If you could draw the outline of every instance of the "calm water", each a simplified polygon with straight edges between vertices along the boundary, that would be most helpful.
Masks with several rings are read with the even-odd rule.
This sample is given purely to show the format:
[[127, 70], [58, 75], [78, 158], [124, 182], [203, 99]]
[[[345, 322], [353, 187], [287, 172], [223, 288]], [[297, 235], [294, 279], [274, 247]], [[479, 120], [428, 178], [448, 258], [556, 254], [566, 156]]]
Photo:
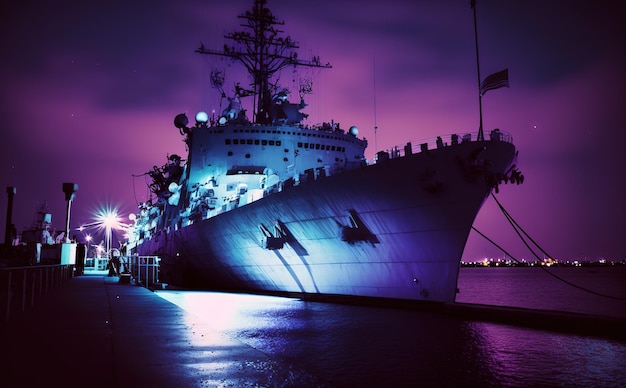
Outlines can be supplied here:
[[[457, 302], [473, 303], [576, 312], [626, 318], [626, 265], [617, 267], [563, 267], [544, 269], [539, 267], [517, 268], [462, 268], [459, 276]], [[564, 282], [575, 284], [578, 288]]]
[[[199, 292], [159, 291], [157, 294], [190, 312], [188, 323], [197, 339], [216, 332], [238, 339], [270, 356], [277, 363], [266, 367], [275, 369], [274, 386], [411, 386], [482, 386], [577, 386], [626, 387], [626, 342], [535, 330], [499, 324], [465, 321], [447, 315], [404, 310], [330, 304], [264, 296]], [[616, 314], [614, 301], [601, 302], [564, 289], [552, 277], [533, 272], [533, 268], [467, 268], [462, 270], [459, 282], [461, 292], [459, 300], [466, 302], [496, 304], [620, 315], [624, 313], [624, 302], [616, 303], [622, 309]], [[586, 281], [585, 287], [598, 286], [597, 291], [609, 292], [624, 296], [624, 273], [606, 273], [601, 269], [572, 268], [572, 272], [562, 271], [572, 278], [580, 277]]]

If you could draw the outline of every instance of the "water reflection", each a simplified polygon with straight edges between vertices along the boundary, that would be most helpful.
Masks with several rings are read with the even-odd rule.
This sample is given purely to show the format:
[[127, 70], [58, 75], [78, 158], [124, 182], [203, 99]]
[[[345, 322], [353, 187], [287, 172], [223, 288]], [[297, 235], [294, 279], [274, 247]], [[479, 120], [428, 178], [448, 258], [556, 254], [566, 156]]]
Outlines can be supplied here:
[[521, 386], [553, 384], [573, 386], [623, 386], [626, 381], [626, 344], [620, 342], [574, 335], [540, 331], [504, 325], [473, 322], [474, 331], [479, 334], [482, 351], [485, 361], [498, 380], [507, 386]]
[[[266, 355], [267, 359], [252, 360], [251, 368], [266, 369], [277, 375], [289, 376], [293, 387], [305, 382], [319, 386], [365, 385], [370, 386], [516, 386], [523, 385], [620, 386], [626, 384], [626, 344], [604, 340], [545, 332], [503, 325], [465, 321], [440, 314], [392, 309], [308, 302], [296, 299], [241, 294], [159, 291], [159, 295], [189, 312], [187, 324], [192, 328], [191, 345], [209, 349], [214, 352], [218, 344], [242, 345]], [[199, 359], [197, 368], [226, 368], [227, 365], [205, 364]], [[206, 353], [208, 358], [216, 353]]]

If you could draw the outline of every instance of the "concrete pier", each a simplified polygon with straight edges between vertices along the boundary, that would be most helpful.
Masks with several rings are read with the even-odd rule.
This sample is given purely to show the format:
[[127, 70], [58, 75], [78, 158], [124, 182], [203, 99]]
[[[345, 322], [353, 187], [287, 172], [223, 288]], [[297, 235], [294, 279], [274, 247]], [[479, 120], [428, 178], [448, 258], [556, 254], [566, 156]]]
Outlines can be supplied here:
[[[105, 387], [286, 386], [324, 386], [316, 377], [250, 346], [234, 337], [214, 328], [145, 288], [122, 282], [116, 277], [107, 277], [104, 271], [94, 271], [72, 279], [62, 286], [42, 296], [33, 307], [0, 326], [0, 366], [3, 386], [11, 387], [76, 386]], [[532, 327], [541, 330], [561, 330], [577, 334], [626, 338], [623, 321], [573, 314], [488, 306], [453, 304], [436, 307], [439, 312], [455, 316], [459, 319], [477, 320]]]
[[107, 277], [105, 273], [100, 272], [74, 278], [64, 286], [42, 297], [36, 306], [2, 326], [0, 341], [2, 384], [8, 387], [80, 386], [105, 387], [268, 386], [298, 374], [278, 361], [270, 359], [267, 355], [237, 340], [203, 326], [177, 306], [155, 295], [149, 290], [142, 287], [120, 283], [118, 277]]

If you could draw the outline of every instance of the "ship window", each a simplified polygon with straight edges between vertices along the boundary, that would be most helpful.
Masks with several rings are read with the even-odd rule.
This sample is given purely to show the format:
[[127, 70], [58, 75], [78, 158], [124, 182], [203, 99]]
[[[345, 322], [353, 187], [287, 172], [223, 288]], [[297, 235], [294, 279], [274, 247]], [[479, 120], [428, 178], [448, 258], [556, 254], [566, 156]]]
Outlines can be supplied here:
[[275, 141], [273, 140], [269, 140], [269, 144], [270, 146], [274, 145]]
[[281, 146], [281, 141], [279, 140], [276, 141], [276, 146]]
[[252, 145], [253, 144], [253, 140], [251, 139], [247, 139], [247, 143], [248, 145]]
[[255, 145], [259, 145], [260, 144], [260, 140], [259, 139], [255, 139], [254, 142]]
[[333, 145], [331, 148], [331, 151], [335, 151], [336, 150], [336, 146]]
[[251, 156], [248, 152], [245, 156], [246, 158], [250, 158]]
[[304, 148], [307, 149], [309, 148], [309, 144], [308, 143], [304, 143]]
[[231, 152], [230, 150], [227, 155], [230, 156], [234, 155], [233, 154], [232, 150]]
[[276, 130], [272, 130], [272, 133], [275, 134], [276, 132]]
[[262, 140], [261, 144], [264, 146], [267, 145], [267, 140]]
[[233, 144], [238, 144], [238, 139], [233, 139]]
[[285, 153], [289, 152], [289, 149], [285, 148], [284, 151]]
[[248, 133], [251, 131], [248, 129], [246, 129], [245, 132]]
[[288, 158], [286, 156], [283, 160], [284, 162], [288, 162]]
[[225, 139], [225, 143], [226, 145], [230, 145], [231, 143], [231, 139]]
[[315, 144], [315, 149], [319, 150], [320, 148], [320, 144]]
[[303, 143], [302, 142], [298, 142], [297, 146], [300, 148], [304, 147], [303, 146]]

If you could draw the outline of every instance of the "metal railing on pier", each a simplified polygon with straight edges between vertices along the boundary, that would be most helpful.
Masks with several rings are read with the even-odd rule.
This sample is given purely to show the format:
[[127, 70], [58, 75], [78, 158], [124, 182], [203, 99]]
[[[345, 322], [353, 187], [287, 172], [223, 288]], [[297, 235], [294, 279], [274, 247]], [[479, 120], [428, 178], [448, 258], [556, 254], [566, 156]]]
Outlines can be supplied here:
[[157, 256], [125, 256], [121, 258], [122, 270], [122, 274], [120, 275], [129, 274], [133, 278], [136, 284], [141, 285], [148, 288], [152, 288], [160, 284], [159, 276], [160, 258]]
[[0, 323], [7, 323], [11, 317], [26, 310], [34, 305], [37, 299], [50, 290], [59, 286], [65, 283], [73, 277], [73, 265], [42, 265], [40, 266], [14, 267], [4, 268], [0, 268]]

